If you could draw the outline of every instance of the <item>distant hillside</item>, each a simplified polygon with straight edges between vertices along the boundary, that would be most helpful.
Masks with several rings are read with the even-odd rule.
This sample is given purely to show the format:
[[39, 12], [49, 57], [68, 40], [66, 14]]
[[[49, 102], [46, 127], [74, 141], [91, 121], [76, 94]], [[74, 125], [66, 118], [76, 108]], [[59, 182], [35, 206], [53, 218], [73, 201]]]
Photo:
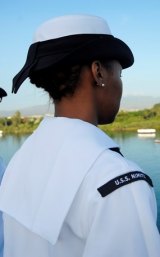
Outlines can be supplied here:
[[148, 108], [152, 108], [155, 104], [160, 103], [160, 97], [143, 96], [126, 96], [122, 98], [121, 105], [121, 109], [126, 110], [140, 110]]
[[40, 115], [44, 115], [49, 113], [54, 114], [54, 107], [52, 104], [51, 106], [45, 105], [42, 105], [38, 106], [34, 106], [26, 108], [23, 108], [18, 110], [4, 111], [0, 111], [0, 116], [4, 116], [6, 117], [14, 115], [14, 114], [16, 111], [20, 111], [21, 115], [24, 116]]
[[[155, 104], [160, 103], [160, 97], [142, 96], [126, 96], [122, 98], [120, 110], [142, 110], [148, 108], [152, 108]], [[34, 106], [17, 110], [15, 109], [7, 111], [5, 110], [0, 110], [0, 114], [1, 118], [3, 116], [7, 117], [8, 116], [12, 116], [16, 111], [20, 111], [21, 115], [25, 116], [40, 115], [44, 115], [50, 113], [50, 114], [54, 114], [54, 108], [53, 104], [50, 104], [50, 107], [47, 103], [46, 105]]]

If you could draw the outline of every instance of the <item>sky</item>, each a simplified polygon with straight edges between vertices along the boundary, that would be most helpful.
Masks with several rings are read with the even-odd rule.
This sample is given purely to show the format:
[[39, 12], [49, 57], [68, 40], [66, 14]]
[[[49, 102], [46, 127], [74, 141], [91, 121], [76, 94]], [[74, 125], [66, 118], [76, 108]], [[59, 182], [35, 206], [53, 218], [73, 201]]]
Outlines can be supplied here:
[[128, 44], [134, 54], [135, 62], [131, 68], [124, 70], [122, 74], [123, 88], [123, 95], [138, 95], [160, 97], [160, 0], [77, 0], [73, 1], [61, 0], [0, 0], [0, 87], [2, 87], [8, 92], [8, 97], [4, 98], [1, 104], [1, 110], [20, 110], [26, 107], [45, 104], [49, 106], [50, 102], [47, 93], [30, 84], [28, 80], [24, 82], [16, 95], [11, 93], [12, 83], [12, 79], [24, 65], [29, 47], [32, 42], [35, 31], [42, 23], [54, 17], [70, 14], [89, 14], [102, 17], [107, 20], [113, 35], [121, 39]]

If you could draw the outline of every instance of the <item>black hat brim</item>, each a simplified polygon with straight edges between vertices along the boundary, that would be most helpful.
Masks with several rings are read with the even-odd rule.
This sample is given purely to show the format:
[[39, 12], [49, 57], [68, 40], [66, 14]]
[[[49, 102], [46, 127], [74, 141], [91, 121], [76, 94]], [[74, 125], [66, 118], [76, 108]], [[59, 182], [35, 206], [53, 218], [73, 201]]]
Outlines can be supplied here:
[[85, 64], [86, 62], [98, 59], [111, 60], [115, 60], [119, 61], [123, 69], [130, 67], [134, 62], [134, 58], [132, 52], [128, 46], [121, 40], [110, 35], [96, 34], [84, 34], [82, 35], [76, 35], [68, 36], [61, 38], [50, 40], [45, 41], [32, 44], [29, 50], [26, 62], [24, 66], [21, 71], [17, 74], [13, 80], [13, 92], [16, 93], [18, 89], [25, 79], [34, 71], [42, 70], [47, 68], [51, 66], [56, 68], [61, 66], [63, 67], [71, 65], [83, 63]]

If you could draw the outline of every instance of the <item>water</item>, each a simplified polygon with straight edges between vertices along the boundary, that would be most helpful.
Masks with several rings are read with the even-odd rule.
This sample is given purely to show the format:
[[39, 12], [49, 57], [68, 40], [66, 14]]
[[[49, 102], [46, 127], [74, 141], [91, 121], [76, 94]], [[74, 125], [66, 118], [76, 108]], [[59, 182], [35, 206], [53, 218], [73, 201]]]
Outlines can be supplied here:
[[[130, 133], [124, 132], [126, 133], [115, 133], [112, 136], [116, 142], [120, 145], [121, 149], [121, 151], [124, 155], [124, 156], [136, 162], [144, 171], [147, 174], [151, 177], [153, 182], [157, 200], [158, 210], [158, 227], [160, 231], [160, 144], [158, 144], [154, 142], [154, 138], [139, 138], [137, 134], [135, 133]], [[9, 135], [9, 136], [0, 137], [0, 157], [1, 155], [7, 164], [13, 155], [19, 148], [28, 136], [27, 135], [21, 136], [13, 136]], [[160, 134], [156, 137], [160, 138]]]
[[19, 136], [15, 136], [10, 135], [6, 136], [0, 137], [0, 155], [4, 160], [7, 165], [9, 161], [13, 155], [19, 148], [23, 143], [28, 136], [27, 135]]

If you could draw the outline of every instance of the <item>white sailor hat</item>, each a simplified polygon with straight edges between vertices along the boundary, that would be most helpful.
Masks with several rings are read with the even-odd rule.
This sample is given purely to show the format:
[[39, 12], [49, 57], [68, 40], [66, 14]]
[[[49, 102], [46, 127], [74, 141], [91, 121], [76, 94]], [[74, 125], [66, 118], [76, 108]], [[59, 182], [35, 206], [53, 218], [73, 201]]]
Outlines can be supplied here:
[[135, 60], [129, 47], [121, 40], [113, 36], [106, 21], [100, 17], [88, 15], [66, 15], [68, 16], [57, 17], [46, 22], [40, 26], [35, 34], [34, 43], [30, 46], [26, 62], [21, 70], [14, 78], [12, 92], [16, 93], [23, 82], [32, 72], [45, 69], [51, 66], [54, 68], [63, 67], [70, 65], [83, 63], [82, 64], [98, 59], [109, 60], [115, 59], [119, 61], [123, 69], [131, 66]]

